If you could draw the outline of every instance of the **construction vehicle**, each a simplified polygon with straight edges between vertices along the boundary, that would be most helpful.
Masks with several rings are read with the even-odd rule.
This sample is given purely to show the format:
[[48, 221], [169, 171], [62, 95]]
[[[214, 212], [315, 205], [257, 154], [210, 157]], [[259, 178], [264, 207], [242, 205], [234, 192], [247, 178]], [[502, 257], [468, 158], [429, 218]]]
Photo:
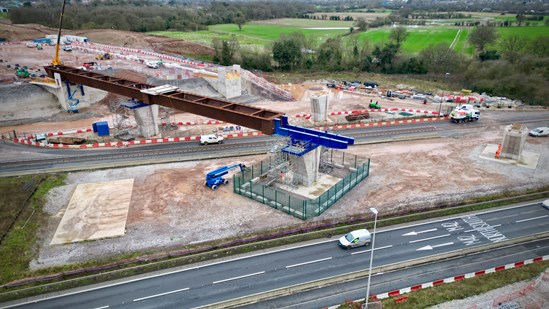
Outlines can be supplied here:
[[236, 164], [222, 167], [218, 169], [212, 171], [207, 174], [206, 177], [205, 185], [213, 190], [216, 190], [220, 185], [225, 184], [225, 185], [229, 183], [230, 182], [222, 177], [227, 174], [228, 174], [229, 171], [235, 168], [239, 167], [241, 172], [245, 170], [246, 166], [240, 163]]
[[108, 53], [103, 53], [105, 54], [98, 55], [97, 54], [95, 58], [98, 60], [108, 60], [112, 59], [112, 54]]
[[25, 67], [17, 69], [16, 74], [17, 77], [20, 78], [26, 78], [30, 77], [31, 74], [30, 73], [27, 69], [28, 68]]
[[370, 117], [369, 113], [366, 111], [353, 111], [353, 113], [344, 117], [348, 121], [354, 121], [358, 120], [367, 119]]
[[476, 110], [469, 106], [463, 107], [465, 106], [460, 106], [462, 107], [456, 107], [450, 114], [450, 121], [456, 123], [460, 123], [471, 122], [479, 120], [480, 116], [480, 111]]

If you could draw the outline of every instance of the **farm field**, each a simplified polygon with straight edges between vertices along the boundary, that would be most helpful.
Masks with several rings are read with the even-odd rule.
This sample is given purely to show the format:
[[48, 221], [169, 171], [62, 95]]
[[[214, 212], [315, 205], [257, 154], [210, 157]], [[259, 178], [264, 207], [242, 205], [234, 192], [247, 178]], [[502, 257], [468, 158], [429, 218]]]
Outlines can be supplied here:
[[[241, 31], [235, 24], [229, 24], [211, 25], [207, 31], [187, 32], [151, 32], [154, 34], [166, 36], [183, 40], [187, 40], [210, 46], [214, 38], [229, 40], [233, 34], [243, 48], [257, 49], [268, 46], [285, 34], [290, 34], [294, 32], [301, 32], [307, 37], [314, 37], [319, 44], [332, 37], [347, 34], [353, 22], [322, 20], [284, 18], [272, 20], [251, 22], [244, 25]], [[416, 54], [427, 47], [441, 43], [446, 43], [459, 52], [469, 55], [474, 54], [474, 49], [467, 41], [472, 28], [468, 27], [440, 26], [426, 26], [424, 27], [408, 27], [409, 35], [402, 45], [402, 51], [409, 53]], [[532, 26], [528, 27], [499, 27], [495, 28], [502, 38], [511, 35], [518, 35], [530, 38], [534, 38], [549, 33], [549, 26]], [[388, 41], [390, 27], [369, 29], [365, 32], [349, 36], [345, 36], [342, 40], [351, 40], [356, 39], [360, 42], [367, 40], [373, 45], [382, 44]]]

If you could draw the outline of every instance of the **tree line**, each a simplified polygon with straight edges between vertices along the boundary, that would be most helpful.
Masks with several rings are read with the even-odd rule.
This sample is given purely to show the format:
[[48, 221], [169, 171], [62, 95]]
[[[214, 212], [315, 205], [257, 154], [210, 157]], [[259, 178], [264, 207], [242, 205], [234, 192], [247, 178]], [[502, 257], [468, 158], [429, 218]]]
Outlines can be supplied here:
[[215, 53], [214, 61], [227, 65], [239, 62], [244, 68], [266, 71], [294, 71], [307, 72], [311, 71], [338, 72], [342, 71], [383, 73], [388, 74], [416, 74], [428, 79], [443, 81], [451, 81], [461, 87], [482, 93], [520, 99], [527, 103], [534, 104], [549, 105], [549, 36], [528, 39], [523, 36], [515, 35], [499, 38], [494, 27], [478, 26], [470, 33], [470, 42], [476, 49], [475, 57], [471, 58], [455, 51], [447, 44], [443, 43], [429, 46], [415, 55], [403, 53], [401, 47], [409, 34], [404, 27], [397, 27], [390, 30], [389, 40], [383, 44], [374, 45], [367, 41], [359, 41], [355, 39], [344, 40], [340, 37], [330, 38], [319, 44], [311, 37], [306, 37], [300, 32], [284, 35], [270, 46], [261, 51], [254, 51], [241, 49], [235, 37], [225, 41], [218, 40], [214, 43]]
[[[157, 2], [142, 0], [126, 1], [95, 1], [85, 4], [78, 2], [71, 2], [66, 6], [63, 22], [63, 28], [70, 29], [111, 29], [141, 32], [174, 30], [179, 31], [193, 31], [206, 29], [207, 25], [226, 23], [244, 24], [247, 20], [259, 20], [281, 18], [296, 18], [313, 11], [314, 7], [308, 4], [299, 2], [212, 2], [204, 6], [196, 4], [161, 4]], [[11, 9], [9, 15], [11, 22], [15, 24], [37, 23], [54, 28], [58, 27], [61, 4], [60, 1], [51, 1], [33, 6], [29, 4], [25, 6]]]

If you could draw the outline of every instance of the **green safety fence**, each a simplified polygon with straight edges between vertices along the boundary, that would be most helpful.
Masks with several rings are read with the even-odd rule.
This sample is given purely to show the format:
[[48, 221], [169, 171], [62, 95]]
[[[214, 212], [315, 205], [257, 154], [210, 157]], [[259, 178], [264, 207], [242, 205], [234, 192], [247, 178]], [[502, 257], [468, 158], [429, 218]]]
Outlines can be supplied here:
[[342, 179], [315, 199], [310, 199], [306, 197], [300, 196], [295, 193], [273, 186], [269, 183], [263, 185], [261, 179], [265, 179], [269, 171], [273, 166], [273, 158], [271, 157], [238, 173], [233, 176], [233, 191], [236, 193], [292, 215], [300, 219], [305, 220], [320, 215], [328, 209], [369, 175], [370, 159], [347, 154], [336, 150], [330, 149], [327, 156], [325, 156], [325, 160], [330, 167], [333, 175]]

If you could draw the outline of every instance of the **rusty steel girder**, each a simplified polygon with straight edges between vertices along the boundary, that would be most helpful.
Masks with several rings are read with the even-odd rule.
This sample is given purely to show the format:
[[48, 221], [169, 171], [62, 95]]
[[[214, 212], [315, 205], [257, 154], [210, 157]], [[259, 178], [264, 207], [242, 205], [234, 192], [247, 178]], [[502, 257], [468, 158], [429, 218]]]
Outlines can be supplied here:
[[142, 101], [147, 104], [156, 104], [186, 112], [203, 116], [246, 127], [258, 130], [267, 135], [273, 135], [275, 128], [274, 119], [280, 118], [284, 113], [239, 104], [219, 99], [202, 96], [195, 94], [177, 90], [164, 94], [160, 94], [154, 95], [141, 92], [143, 90], [156, 87], [156, 86], [119, 78], [113, 77], [95, 72], [83, 70], [71, 67], [59, 65], [60, 66], [46, 66], [44, 67], [48, 75], [53, 78], [55, 73], [59, 73], [62, 79], [71, 83], [80, 84]]

